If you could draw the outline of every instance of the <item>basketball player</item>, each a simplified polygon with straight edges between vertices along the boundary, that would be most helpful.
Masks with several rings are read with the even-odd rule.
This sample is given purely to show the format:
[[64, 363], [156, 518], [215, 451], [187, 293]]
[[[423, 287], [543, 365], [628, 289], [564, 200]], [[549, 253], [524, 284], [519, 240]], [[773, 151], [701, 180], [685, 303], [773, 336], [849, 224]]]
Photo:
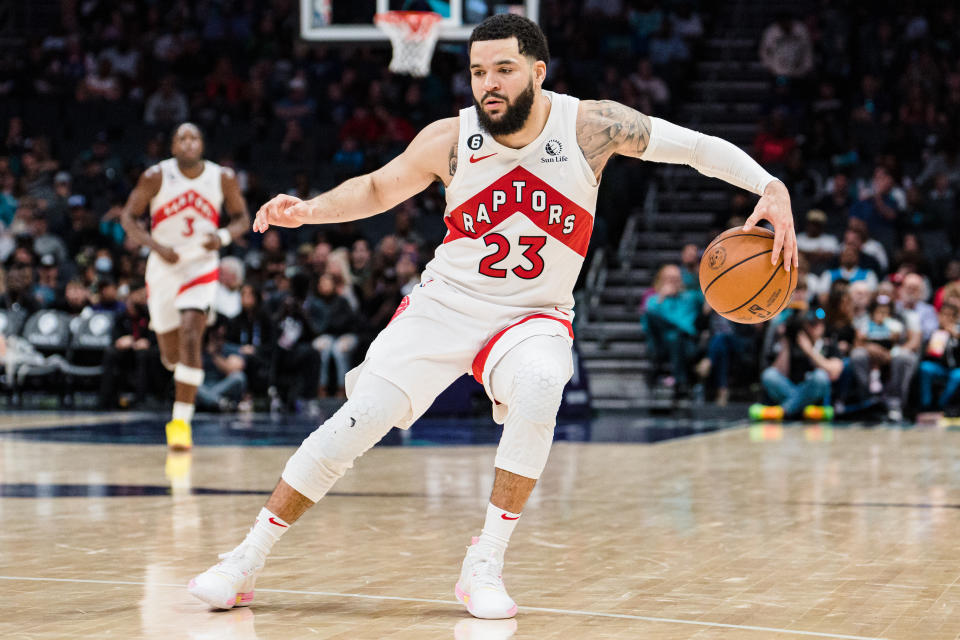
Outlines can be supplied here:
[[[175, 130], [172, 143], [172, 157], [149, 168], [141, 175], [122, 211], [123, 228], [135, 241], [152, 249], [145, 269], [151, 327], [156, 331], [163, 365], [172, 372], [175, 382], [175, 399], [171, 419], [166, 426], [167, 444], [173, 450], [186, 450], [192, 447], [191, 428], [196, 392], [203, 380], [202, 357], [202, 337], [218, 286], [219, 250], [247, 232], [248, 211], [233, 170], [203, 159], [204, 143], [199, 129], [191, 123], [184, 123]], [[149, 204], [151, 232], [142, 229], [137, 219]], [[229, 227], [218, 228], [221, 205], [230, 216]]]
[[258, 210], [253, 230], [355, 220], [387, 211], [440, 179], [446, 188], [446, 236], [413, 292], [402, 301], [392, 321], [371, 345], [363, 362], [347, 376], [348, 402], [305, 440], [287, 463], [280, 480], [245, 540], [218, 564], [190, 581], [189, 592], [217, 609], [250, 604], [256, 577], [274, 543], [305, 511], [324, 496], [339, 477], [392, 427], [408, 428], [450, 383], [469, 371], [483, 384], [503, 431], [495, 459], [495, 479], [481, 535], [468, 547], [454, 594], [478, 618], [510, 618], [518, 608], [505, 589], [501, 574], [507, 544], [547, 459], [564, 386], [572, 374], [572, 290], [586, 255], [602, 171], [610, 156], [620, 154], [655, 162], [682, 163], [762, 196], [747, 225], [767, 218], [776, 228], [775, 256], [784, 250], [787, 268], [798, 263], [789, 197], [785, 187], [734, 145], [648, 116], [612, 101], [586, 101], [542, 90], [549, 57], [545, 37], [535, 22], [510, 14], [491, 16], [474, 29], [468, 45], [474, 104], [454, 117], [428, 124], [402, 154], [377, 171], [347, 181], [331, 191], [307, 201], [281, 194]]

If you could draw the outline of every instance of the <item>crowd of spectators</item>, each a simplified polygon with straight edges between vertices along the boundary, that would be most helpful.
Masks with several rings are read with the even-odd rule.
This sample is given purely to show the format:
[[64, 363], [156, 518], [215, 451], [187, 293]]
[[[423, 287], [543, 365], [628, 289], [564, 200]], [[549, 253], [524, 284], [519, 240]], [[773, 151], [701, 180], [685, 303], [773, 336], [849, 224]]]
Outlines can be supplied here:
[[[763, 328], [732, 324], [713, 314], [694, 295], [686, 301], [677, 330], [690, 324], [688, 314], [695, 314], [697, 348], [679, 364], [654, 369], [680, 384], [699, 357], [696, 370], [721, 405], [729, 399], [731, 362], [742, 362], [743, 382], [760, 378], [766, 403], [781, 405], [786, 416], [799, 416], [805, 405], [832, 404], [845, 411], [870, 407], [884, 408], [891, 419], [900, 419], [905, 411], [956, 411], [960, 407], [957, 310], [960, 303], [960, 109], [960, 15], [952, 5], [921, 4], [909, 10], [894, 4], [849, 5], [823, 2], [818, 10], [803, 16], [780, 15], [759, 37], [759, 58], [770, 74], [769, 97], [753, 148], [754, 156], [790, 188], [801, 253], [799, 284], [789, 309]], [[662, 297], [676, 296], [662, 270], [646, 315], [658, 316]], [[726, 227], [742, 224], [752, 205], [739, 193], [731, 203]], [[653, 335], [656, 355], [677, 348]]]
[[[252, 212], [278, 191], [309, 198], [351, 176], [376, 168], [397, 154], [426, 123], [472, 103], [464, 45], [438, 47], [430, 76], [419, 81], [387, 72], [390, 50], [382, 46], [319, 46], [299, 39], [299, 4], [294, 0], [263, 0], [154, 3], [143, 0], [65, 2], [60, 26], [38, 25], [23, 49], [0, 52], [0, 308], [28, 314], [54, 308], [75, 316], [99, 309], [116, 315], [114, 345], [106, 354], [99, 398], [104, 406], [137, 404], [169, 393], [154, 383], [164, 378], [146, 308], [144, 286], [145, 252], [127, 239], [118, 219], [122, 206], [141, 171], [169, 155], [169, 133], [182, 120], [196, 121], [205, 135], [206, 158], [234, 168]], [[260, 400], [295, 409], [316, 396], [344, 394], [344, 375], [387, 322], [444, 235], [442, 190], [437, 184], [385, 217], [353, 224], [252, 234], [230, 246], [222, 267], [216, 324], [206, 333], [204, 386], [197, 396], [201, 408], [230, 408]], [[566, 46], [554, 47], [549, 82], [552, 89], [586, 97], [611, 97], [654, 114], [667, 113], [682, 83], [705, 22], [691, 5], [647, 2], [632, 6], [606, 1], [545, 0], [540, 9], [548, 39]], [[600, 200], [595, 242], [612, 239], [630, 210], [618, 205], [631, 181], [617, 180]]]

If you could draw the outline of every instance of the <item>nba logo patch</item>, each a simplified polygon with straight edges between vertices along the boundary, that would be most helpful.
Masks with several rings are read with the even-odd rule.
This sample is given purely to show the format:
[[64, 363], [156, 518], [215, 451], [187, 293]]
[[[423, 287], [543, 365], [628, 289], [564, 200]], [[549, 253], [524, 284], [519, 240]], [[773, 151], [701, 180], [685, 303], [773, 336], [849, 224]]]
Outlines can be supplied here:
[[726, 250], [722, 247], [718, 247], [711, 251], [708, 257], [708, 267], [713, 270], [719, 269], [724, 265], [726, 258]]

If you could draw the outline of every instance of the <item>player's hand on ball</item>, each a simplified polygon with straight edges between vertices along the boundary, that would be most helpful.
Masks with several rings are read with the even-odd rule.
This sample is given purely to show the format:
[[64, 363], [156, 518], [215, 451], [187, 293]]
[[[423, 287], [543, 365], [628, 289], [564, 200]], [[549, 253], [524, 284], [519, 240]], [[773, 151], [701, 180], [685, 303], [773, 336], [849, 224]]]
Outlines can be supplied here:
[[784, 260], [784, 268], [788, 271], [793, 267], [798, 267], [799, 255], [789, 194], [784, 184], [777, 179], [768, 185], [752, 213], [746, 221], [743, 227], [744, 232], [749, 231], [761, 220], [766, 220], [773, 224], [775, 237], [771, 257], [771, 263], [775, 265], [779, 261], [782, 249]]
[[167, 263], [174, 264], [179, 261], [179, 256], [175, 250], [170, 247], [159, 245], [155, 250], [158, 255]]
[[262, 233], [266, 232], [271, 225], [280, 227], [295, 228], [302, 225], [303, 221], [297, 214], [303, 215], [302, 207], [296, 206], [304, 203], [301, 199], [284, 194], [280, 194], [271, 199], [258, 210], [253, 225], [253, 231]]

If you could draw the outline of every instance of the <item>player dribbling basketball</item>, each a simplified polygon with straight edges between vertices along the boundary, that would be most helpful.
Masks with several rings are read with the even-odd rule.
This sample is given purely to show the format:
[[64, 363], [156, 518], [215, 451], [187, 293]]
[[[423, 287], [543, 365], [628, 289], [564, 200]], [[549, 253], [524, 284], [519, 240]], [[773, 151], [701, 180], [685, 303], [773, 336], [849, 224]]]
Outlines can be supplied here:
[[775, 258], [783, 251], [788, 269], [798, 257], [786, 187], [730, 143], [685, 129], [611, 101], [586, 101], [542, 90], [549, 56], [544, 35], [532, 20], [509, 14], [490, 17], [474, 29], [469, 42], [470, 70], [475, 106], [426, 126], [404, 152], [381, 169], [353, 179], [308, 202], [280, 194], [262, 207], [255, 218], [254, 230], [356, 220], [388, 210], [439, 180], [446, 186], [445, 239], [426, 268], [421, 283], [401, 304], [393, 320], [372, 344], [363, 363], [348, 375], [348, 401], [309, 437], [287, 463], [281, 479], [245, 540], [217, 564], [190, 581], [189, 592], [212, 606], [225, 609], [252, 603], [255, 579], [274, 543], [308, 508], [321, 499], [354, 462], [393, 426], [409, 427], [444, 388], [463, 373], [472, 373], [484, 386], [504, 431], [496, 455], [494, 484], [481, 535], [468, 547], [454, 594], [478, 618], [510, 618], [518, 608], [505, 589], [502, 574], [505, 550], [526, 502], [547, 461], [563, 389], [571, 374], [573, 287], [583, 263], [592, 229], [598, 185], [606, 162], [615, 154], [668, 163], [682, 163], [762, 196], [748, 224], [763, 218], [773, 222], [777, 235]]

